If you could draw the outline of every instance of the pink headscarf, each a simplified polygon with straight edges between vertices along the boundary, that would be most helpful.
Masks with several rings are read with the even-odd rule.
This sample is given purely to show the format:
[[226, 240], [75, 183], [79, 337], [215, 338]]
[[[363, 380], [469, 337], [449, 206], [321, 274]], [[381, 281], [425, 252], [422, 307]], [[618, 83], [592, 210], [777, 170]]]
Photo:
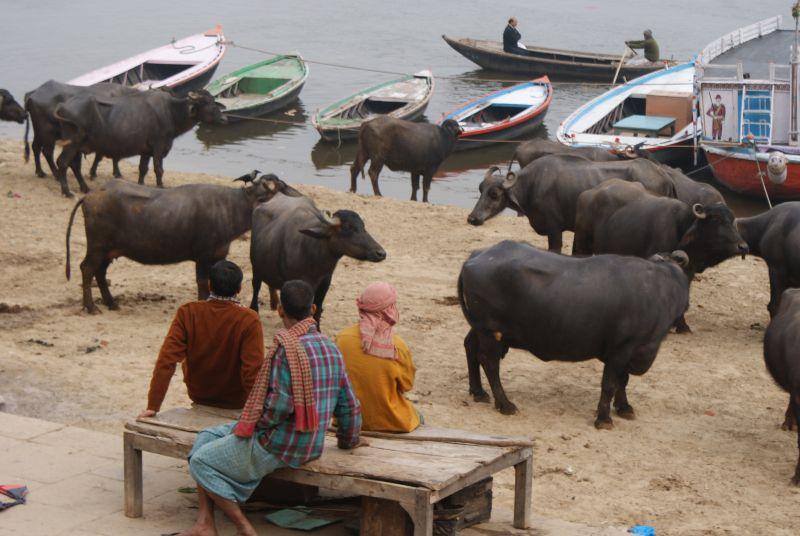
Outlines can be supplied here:
[[386, 282], [375, 282], [370, 284], [356, 301], [359, 310], [361, 343], [362, 350], [369, 355], [387, 359], [399, 359], [393, 340], [393, 327], [399, 320], [399, 313], [396, 306], [397, 292], [395, 288]]

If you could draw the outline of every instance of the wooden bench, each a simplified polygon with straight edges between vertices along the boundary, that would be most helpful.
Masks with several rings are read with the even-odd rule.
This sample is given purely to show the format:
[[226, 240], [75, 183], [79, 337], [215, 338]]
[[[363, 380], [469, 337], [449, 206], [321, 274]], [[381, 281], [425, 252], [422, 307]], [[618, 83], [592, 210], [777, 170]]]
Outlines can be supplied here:
[[[414, 536], [432, 536], [435, 503], [506, 468], [515, 467], [515, 497], [513, 527], [528, 528], [531, 511], [532, 466], [532, 442], [522, 439], [474, 434], [467, 432], [423, 426], [411, 433], [402, 435], [367, 433], [369, 445], [352, 450], [341, 450], [336, 447], [336, 438], [330, 434], [325, 438], [324, 456], [297, 469], [287, 468], [272, 473], [269, 478], [292, 482], [379, 500], [387, 500], [398, 504], [412, 519]], [[233, 420], [236, 413], [198, 406], [190, 409], [171, 409], [154, 417], [127, 422], [124, 434], [124, 460], [125, 514], [129, 517], [142, 517], [143, 510], [142, 452], [146, 451], [176, 458], [186, 458], [199, 430]]]

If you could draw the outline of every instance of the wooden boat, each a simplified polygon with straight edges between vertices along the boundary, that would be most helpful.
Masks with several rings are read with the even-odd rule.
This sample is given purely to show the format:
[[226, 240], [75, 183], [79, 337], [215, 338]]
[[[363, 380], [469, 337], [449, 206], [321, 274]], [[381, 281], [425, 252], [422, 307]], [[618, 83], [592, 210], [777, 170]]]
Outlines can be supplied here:
[[549, 107], [554, 92], [547, 76], [496, 91], [473, 100], [444, 116], [440, 123], [448, 119], [456, 120], [461, 127], [462, 133], [457, 141], [456, 150], [464, 150], [484, 146], [498, 140], [520, 139], [534, 131], [540, 127]]
[[357, 138], [361, 124], [380, 115], [384, 115], [407, 120], [417, 120], [422, 116], [432, 96], [434, 88], [434, 81], [432, 73], [426, 69], [412, 75], [408, 75], [371, 87], [339, 101], [314, 114], [312, 123], [324, 141], [337, 141]]
[[68, 84], [82, 86], [88, 86], [103, 82], [109, 82], [142, 89], [169, 88], [183, 93], [204, 87], [209, 81], [226, 51], [225, 39], [220, 25], [205, 33], [193, 35], [101, 68], [70, 80]]
[[[698, 57], [695, 96], [699, 105], [700, 119], [704, 125], [699, 142], [716, 180], [732, 190], [744, 194], [763, 198], [766, 192], [772, 200], [800, 199], [800, 142], [792, 133], [797, 131], [797, 101], [791, 97], [793, 88], [797, 91], [800, 81], [792, 73], [791, 65], [792, 51], [795, 45], [795, 30], [780, 30], [781, 20], [778, 16], [738, 29], [711, 42]], [[769, 165], [772, 156], [778, 165]]]
[[693, 110], [693, 89], [694, 63], [689, 62], [649, 74], [613, 88], [578, 108], [560, 124], [556, 134], [557, 140], [565, 145], [576, 146], [594, 146], [619, 151], [638, 146], [663, 163], [688, 168], [692, 165], [693, 142], [696, 127]]
[[[530, 76], [548, 75], [551, 79], [582, 80], [610, 82], [614, 79], [620, 60], [620, 56], [537, 47], [527, 45], [527, 55], [506, 53], [501, 42], [466, 38], [453, 38], [443, 35], [442, 39], [461, 55], [485, 69], [495, 71]], [[619, 68], [618, 80], [630, 80], [675, 64], [667, 61], [632, 63], [629, 57]]]
[[282, 109], [297, 100], [308, 76], [308, 67], [300, 55], [281, 55], [240, 69], [215, 80], [206, 87], [218, 103], [225, 106], [225, 113], [229, 121], [235, 121], [243, 117], [256, 117]]

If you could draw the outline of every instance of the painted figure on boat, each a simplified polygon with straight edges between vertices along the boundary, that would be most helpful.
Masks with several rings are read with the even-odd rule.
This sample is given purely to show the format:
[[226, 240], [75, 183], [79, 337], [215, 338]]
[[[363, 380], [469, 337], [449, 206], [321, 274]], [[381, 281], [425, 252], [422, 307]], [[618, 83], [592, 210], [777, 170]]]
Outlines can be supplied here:
[[726, 113], [726, 109], [722, 99], [721, 95], [717, 94], [706, 113], [712, 120], [712, 139], [717, 140], [721, 140]]
[[660, 53], [658, 44], [654, 38], [652, 31], [648, 29], [643, 32], [644, 40], [636, 40], [626, 41], [626, 45], [633, 50], [638, 49], [643, 49], [645, 58], [648, 62], [658, 62], [660, 58]]
[[526, 49], [520, 44], [521, 34], [517, 28], [518, 22], [515, 17], [511, 17], [508, 22], [503, 34], [503, 50], [508, 53], [526, 55]]

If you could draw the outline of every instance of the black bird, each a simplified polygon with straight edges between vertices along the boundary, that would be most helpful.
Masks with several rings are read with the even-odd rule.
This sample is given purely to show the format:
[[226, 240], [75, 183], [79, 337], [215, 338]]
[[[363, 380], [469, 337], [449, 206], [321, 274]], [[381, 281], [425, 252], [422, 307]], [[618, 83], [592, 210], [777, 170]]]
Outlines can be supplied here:
[[249, 173], [234, 179], [234, 182], [239, 181], [245, 182], [245, 183], [254, 181], [260, 172], [259, 170], [254, 170]]

